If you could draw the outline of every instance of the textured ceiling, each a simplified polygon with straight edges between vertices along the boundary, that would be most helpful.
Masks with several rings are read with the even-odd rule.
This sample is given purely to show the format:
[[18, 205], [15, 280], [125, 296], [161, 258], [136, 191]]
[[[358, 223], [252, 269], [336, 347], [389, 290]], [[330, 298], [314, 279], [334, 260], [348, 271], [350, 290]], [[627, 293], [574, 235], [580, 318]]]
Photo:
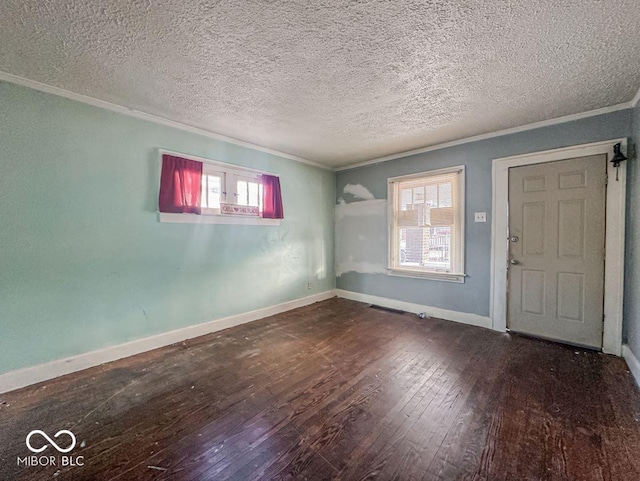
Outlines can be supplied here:
[[637, 0], [457, 0], [395, 0], [349, 1], [327, 0], [200, 1], [192, 0], [1, 0], [0, 5], [0, 70], [311, 160], [337, 166], [448, 141], [631, 101], [640, 86], [640, 7]]

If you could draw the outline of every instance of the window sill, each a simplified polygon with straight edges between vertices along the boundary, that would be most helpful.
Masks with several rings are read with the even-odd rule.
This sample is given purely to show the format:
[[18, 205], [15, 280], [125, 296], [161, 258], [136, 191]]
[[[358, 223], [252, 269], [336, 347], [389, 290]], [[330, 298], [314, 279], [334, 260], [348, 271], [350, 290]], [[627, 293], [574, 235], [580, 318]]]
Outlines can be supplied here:
[[193, 214], [167, 213], [158, 213], [160, 223], [198, 224], [217, 224], [240, 225], [250, 225], [279, 226], [282, 219], [265, 219], [260, 217], [244, 216], [222, 215], [217, 215], [205, 214], [201, 215]]
[[407, 269], [387, 268], [387, 274], [391, 276], [417, 278], [457, 283], [464, 283], [465, 281], [466, 274], [461, 274], [443, 273], [422, 271]]

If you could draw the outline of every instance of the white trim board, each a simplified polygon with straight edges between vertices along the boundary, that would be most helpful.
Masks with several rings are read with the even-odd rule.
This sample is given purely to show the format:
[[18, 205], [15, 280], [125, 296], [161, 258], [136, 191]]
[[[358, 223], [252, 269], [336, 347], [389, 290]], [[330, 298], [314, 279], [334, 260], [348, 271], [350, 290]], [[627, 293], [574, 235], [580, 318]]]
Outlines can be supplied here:
[[294, 155], [230, 137], [211, 131], [136, 110], [127, 107], [80, 94], [58, 87], [53, 86], [5, 72], [0, 71], [0, 81], [4, 81], [87, 104], [136, 118], [179, 129], [228, 143], [281, 157], [324, 169], [333, 171], [332, 167]]
[[[465, 206], [466, 165], [461, 165], [449, 167], [389, 178], [387, 180], [387, 219], [395, 219], [387, 225], [388, 232], [387, 259], [387, 274], [391, 276], [430, 279], [435, 279], [445, 282], [464, 283], [467, 276], [465, 272]], [[430, 272], [407, 268], [403, 268], [398, 261], [395, 230], [397, 221], [395, 213], [396, 205], [396, 184], [415, 179], [425, 179], [448, 174], [459, 174], [458, 182], [452, 182], [454, 195], [458, 198], [456, 202], [461, 200], [455, 219], [455, 229], [459, 234], [458, 239], [452, 239], [453, 250], [460, 259], [454, 273]], [[451, 204], [455, 207], [456, 203]]]
[[280, 226], [281, 219], [271, 219], [259, 217], [248, 216], [244, 217], [218, 214], [214, 215], [210, 215], [204, 214], [200, 215], [194, 214], [170, 213], [158, 212], [158, 218], [160, 223], [191, 224], [217, 224], [240, 225]]
[[388, 298], [365, 294], [340, 289], [336, 289], [335, 292], [338, 297], [381, 306], [389, 308], [402, 310], [413, 313], [417, 313], [424, 312], [431, 317], [442, 319], [485, 328], [491, 328], [491, 318], [475, 314], [455, 311], [397, 300]]
[[640, 89], [639, 89], [635, 96], [631, 101], [630, 103], [632, 108], [635, 108], [638, 104], [640, 101]]
[[524, 125], [516, 127], [478, 135], [407, 151], [394, 154], [369, 160], [346, 165], [334, 168], [337, 171], [341, 171], [348, 170], [414, 155], [443, 149], [473, 142], [485, 140], [526, 131], [555, 125], [600, 115], [633, 108], [640, 98], [640, 90], [635, 99], [632, 101], [585, 112], [556, 118]]
[[627, 162], [623, 162], [619, 168], [619, 181], [616, 181], [616, 170], [609, 161], [613, 154], [613, 146], [617, 143], [621, 143], [621, 151], [627, 155], [627, 138], [622, 138], [605, 141], [503, 158], [494, 159], [492, 165], [492, 217], [491, 282], [491, 315], [494, 330], [505, 331], [507, 324], [508, 199], [509, 168], [603, 154], [607, 155], [607, 169], [609, 180], [607, 187], [606, 210], [604, 316], [603, 352], [620, 356], [622, 351], [622, 330], [623, 308], [626, 189], [626, 174]]
[[8, 372], [0, 375], [0, 394], [61, 376], [148, 351], [200, 336], [264, 318], [335, 297], [336, 293], [333, 289], [321, 293], [248, 312], [178, 329], [125, 343], [34, 366]]
[[633, 376], [638, 387], [640, 387], [640, 361], [636, 357], [630, 347], [626, 343], [622, 347], [622, 355], [626, 362], [632, 375]]

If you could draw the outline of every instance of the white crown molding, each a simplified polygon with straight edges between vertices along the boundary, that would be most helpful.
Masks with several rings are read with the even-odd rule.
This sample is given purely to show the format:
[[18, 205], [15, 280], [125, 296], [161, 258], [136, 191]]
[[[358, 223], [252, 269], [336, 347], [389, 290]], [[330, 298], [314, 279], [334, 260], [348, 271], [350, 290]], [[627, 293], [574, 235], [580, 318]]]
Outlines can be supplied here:
[[0, 71], [0, 81], [4, 81], [62, 97], [140, 119], [186, 131], [217, 140], [277, 156], [327, 170], [334, 171], [332, 167], [297, 156], [240, 140], [210, 131], [147, 113], [109, 102], [29, 79]]
[[336, 296], [336, 291], [332, 289], [321, 293], [248, 312], [215, 320], [201, 324], [194, 325], [117, 345], [42, 364], [8, 372], [0, 375], [0, 393], [11, 391], [61, 376], [134, 355], [214, 332], [257, 320], [325, 300]]
[[539, 128], [546, 127], [591, 117], [632, 108], [638, 101], [639, 92], [633, 101], [593, 110], [585, 112], [533, 123], [489, 133], [483, 134], [443, 143], [390, 155], [365, 161], [334, 168], [337, 171], [343, 171], [410, 156], [427, 152], [439, 150], [464, 144], [522, 132]]
[[455, 146], [554, 125], [635, 107], [640, 101], [640, 89], [631, 101], [585, 112], [533, 123], [489, 133], [478, 135], [394, 154], [365, 161], [334, 167], [276, 150], [267, 148], [210, 131], [185, 124], [84, 95], [5, 72], [0, 71], [0, 80], [24, 86], [36, 90], [66, 98], [151, 122], [191, 132], [203, 136], [292, 160], [316, 167], [331, 171], [343, 171], [378, 163]]
[[413, 313], [425, 313], [431, 317], [491, 329], [492, 322], [490, 318], [471, 313], [455, 311], [412, 303], [404, 301], [339, 289], [335, 289], [335, 293], [338, 297], [352, 300], [381, 306], [393, 309], [397, 309]]
[[635, 380], [636, 384], [640, 387], [640, 362], [634, 354], [630, 347], [626, 343], [622, 347], [622, 353], [623, 357], [627, 363], [629, 369]]

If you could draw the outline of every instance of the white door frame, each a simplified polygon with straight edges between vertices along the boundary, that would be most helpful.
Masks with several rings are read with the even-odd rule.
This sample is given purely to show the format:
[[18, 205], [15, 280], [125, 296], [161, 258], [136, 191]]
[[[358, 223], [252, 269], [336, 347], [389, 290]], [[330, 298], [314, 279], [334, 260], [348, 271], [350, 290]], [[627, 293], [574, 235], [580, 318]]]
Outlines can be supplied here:
[[627, 138], [611, 140], [533, 153], [494, 159], [492, 166], [492, 239], [491, 262], [491, 305], [490, 309], [493, 329], [504, 333], [507, 328], [507, 274], [508, 252], [508, 210], [509, 168], [595, 155], [606, 154], [608, 179], [606, 199], [604, 317], [603, 352], [620, 356], [622, 348], [622, 331], [623, 309], [626, 188], [626, 162], [621, 162], [616, 182], [616, 170], [609, 161], [613, 155], [613, 145], [621, 143], [621, 150], [626, 156], [627, 148]]

